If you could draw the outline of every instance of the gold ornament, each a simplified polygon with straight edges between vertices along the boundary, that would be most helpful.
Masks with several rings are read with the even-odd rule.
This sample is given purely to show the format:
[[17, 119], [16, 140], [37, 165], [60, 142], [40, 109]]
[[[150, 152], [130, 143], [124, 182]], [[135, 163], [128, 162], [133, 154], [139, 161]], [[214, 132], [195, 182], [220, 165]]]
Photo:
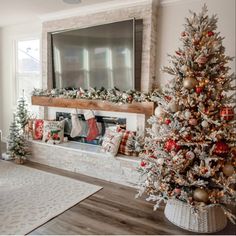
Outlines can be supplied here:
[[225, 166], [224, 164], [223, 171], [224, 175], [226, 175], [228, 177], [232, 175], [233, 175], [234, 171], [234, 167], [230, 164], [226, 164]]
[[195, 88], [195, 87], [197, 84], [197, 80], [195, 78], [191, 77], [186, 77], [186, 79], [185, 77], [183, 81], [183, 85], [186, 89], [190, 89], [188, 90]]
[[179, 109], [179, 105], [176, 101], [172, 100], [174, 101], [170, 101], [168, 105], [168, 109], [172, 112], [174, 113], [178, 111]]
[[195, 191], [194, 189], [193, 196], [193, 197], [195, 201], [207, 203], [209, 199], [208, 193], [203, 189], [199, 188], [198, 187]]
[[202, 80], [199, 84], [199, 87], [204, 87], [205, 85], [205, 84]]

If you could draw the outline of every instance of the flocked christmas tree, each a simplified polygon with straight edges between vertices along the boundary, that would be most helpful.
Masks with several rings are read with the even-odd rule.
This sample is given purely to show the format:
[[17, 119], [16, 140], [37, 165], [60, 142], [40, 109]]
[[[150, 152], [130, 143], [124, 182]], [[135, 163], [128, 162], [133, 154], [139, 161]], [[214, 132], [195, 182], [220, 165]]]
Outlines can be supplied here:
[[13, 116], [13, 120], [10, 126], [10, 132], [8, 142], [8, 152], [12, 159], [14, 159], [20, 163], [25, 160], [26, 160], [29, 153], [28, 151], [28, 147], [27, 143], [23, 134], [23, 131], [20, 126], [17, 122], [15, 113]]
[[29, 113], [27, 107], [27, 102], [24, 96], [24, 89], [23, 92], [22, 96], [18, 99], [17, 104], [16, 118], [17, 122], [20, 126], [23, 130], [24, 128], [28, 122], [29, 118]]
[[182, 49], [178, 49], [174, 55], [170, 56], [171, 66], [162, 69], [171, 75], [172, 79], [162, 92], [158, 93], [155, 99], [158, 105], [153, 116], [148, 120], [152, 128], [148, 128], [148, 136], [145, 141], [145, 150], [142, 154], [142, 158], [140, 170], [143, 176], [143, 181], [140, 188], [139, 195], [145, 193], [149, 196], [148, 200], [156, 201], [155, 208], [163, 201], [174, 198], [185, 202], [198, 209], [210, 204], [219, 204], [224, 209], [226, 214], [233, 220], [234, 216], [224, 207], [228, 204], [235, 204], [236, 194], [235, 164], [236, 166], [235, 131], [234, 108], [235, 102], [233, 93], [235, 80], [234, 74], [229, 75], [230, 68], [226, 64], [233, 59], [225, 55], [225, 49], [222, 45], [223, 39], [216, 30], [217, 18], [214, 14], [211, 18], [207, 14], [207, 9], [205, 5], [199, 15], [191, 12], [191, 17], [186, 19], [185, 30], [181, 33]]

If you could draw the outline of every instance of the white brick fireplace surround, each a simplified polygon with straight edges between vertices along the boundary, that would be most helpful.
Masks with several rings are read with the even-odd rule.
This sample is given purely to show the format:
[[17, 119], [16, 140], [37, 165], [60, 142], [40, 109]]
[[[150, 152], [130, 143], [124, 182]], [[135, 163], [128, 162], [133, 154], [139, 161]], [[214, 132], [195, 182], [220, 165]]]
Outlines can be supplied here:
[[[89, 13], [83, 12], [78, 15], [61, 19], [52, 20], [43, 22], [42, 49], [42, 60], [43, 66], [42, 70], [43, 82], [43, 89], [52, 88], [51, 53], [51, 40], [50, 33], [62, 30], [81, 28], [132, 19], [134, 18], [143, 20], [143, 37], [141, 69], [141, 90], [146, 92], [151, 90], [153, 86], [153, 80], [156, 70], [156, 55], [157, 7], [156, 3], [159, 1], [145, 0], [133, 0], [131, 1], [120, 1], [124, 4], [118, 4], [105, 9], [94, 9], [94, 11]], [[137, 157], [130, 157], [118, 155], [116, 158], [101, 152], [101, 147], [87, 144], [70, 142], [57, 145], [51, 145], [40, 142], [32, 141], [32, 161], [67, 170], [79, 173], [129, 186], [134, 186], [138, 183], [139, 176], [136, 170], [141, 160]], [[139, 114], [123, 113], [96, 111], [96, 115], [112, 116], [123, 117], [127, 119], [127, 129], [144, 132], [145, 126], [145, 122], [144, 115]], [[41, 117], [45, 119], [50, 119], [55, 118], [55, 111], [61, 111], [68, 112], [67, 108], [55, 108], [41, 107]]]
[[133, 187], [137, 185], [139, 178], [137, 171], [138, 166], [140, 161], [138, 157], [130, 157], [119, 155], [114, 157], [101, 151], [101, 147], [97, 145], [86, 144], [82, 143], [73, 142], [69, 142], [58, 145], [46, 144], [42, 142], [35, 141], [31, 141], [30, 145], [32, 148], [32, 161], [35, 162], [70, 171], [90, 176], [108, 181]]

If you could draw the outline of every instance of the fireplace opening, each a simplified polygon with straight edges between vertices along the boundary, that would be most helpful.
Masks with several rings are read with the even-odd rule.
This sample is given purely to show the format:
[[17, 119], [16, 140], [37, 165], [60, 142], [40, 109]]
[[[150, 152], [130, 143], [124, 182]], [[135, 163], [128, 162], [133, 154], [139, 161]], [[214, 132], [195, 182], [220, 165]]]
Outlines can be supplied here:
[[102, 143], [102, 139], [105, 133], [107, 128], [114, 129], [119, 125], [120, 126], [125, 129], [126, 129], [126, 118], [122, 118], [106, 116], [95, 116], [96, 121], [99, 132], [99, 133], [95, 140], [89, 141], [86, 139], [88, 132], [89, 127], [87, 122], [83, 114], [78, 114], [78, 116], [82, 129], [79, 135], [73, 138], [70, 135], [72, 128], [71, 114], [70, 113], [60, 112], [56, 112], [56, 119], [57, 121], [65, 119], [64, 136], [69, 138], [68, 139], [68, 140], [73, 141], [92, 144], [97, 145], [101, 145]]

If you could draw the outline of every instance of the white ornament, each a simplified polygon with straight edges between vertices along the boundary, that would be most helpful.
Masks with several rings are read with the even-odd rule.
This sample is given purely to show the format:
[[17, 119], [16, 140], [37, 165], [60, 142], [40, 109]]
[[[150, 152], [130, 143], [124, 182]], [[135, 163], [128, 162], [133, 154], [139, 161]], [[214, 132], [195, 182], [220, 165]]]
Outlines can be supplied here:
[[55, 95], [56, 94], [56, 90], [54, 89], [51, 90], [51, 95]]
[[157, 106], [159, 107], [156, 107], [154, 112], [155, 116], [159, 118], [163, 116], [165, 113], [162, 107], [161, 106]]
[[204, 122], [203, 120], [201, 124], [203, 128], [207, 128], [209, 124], [208, 123], [208, 122], [204, 120]]
[[155, 135], [156, 133], [157, 135], [158, 130], [158, 126], [159, 127], [155, 122], [152, 126], [152, 128], [151, 128]]
[[164, 161], [164, 158], [159, 158], [158, 157], [157, 162], [159, 165], [163, 165]]
[[194, 152], [190, 151], [188, 151], [185, 156], [186, 156], [187, 159], [193, 159], [195, 156]]
[[168, 105], [168, 109], [172, 112], [177, 112], [179, 110], [179, 106], [177, 102], [173, 100], [174, 101], [171, 101]]
[[184, 116], [187, 120], [191, 117], [191, 113], [188, 109], [186, 112], [185, 110]]

